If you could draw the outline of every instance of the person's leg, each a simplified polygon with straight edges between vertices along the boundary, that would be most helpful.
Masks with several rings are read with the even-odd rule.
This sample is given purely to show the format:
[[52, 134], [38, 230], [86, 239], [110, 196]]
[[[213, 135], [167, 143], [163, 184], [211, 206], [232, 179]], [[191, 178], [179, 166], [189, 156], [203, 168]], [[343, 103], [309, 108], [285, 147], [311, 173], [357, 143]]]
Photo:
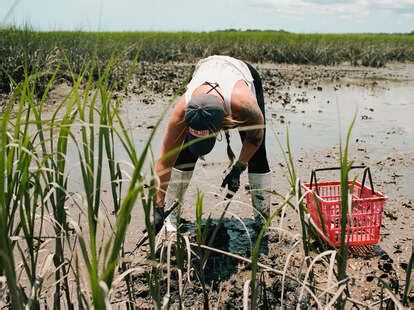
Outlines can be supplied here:
[[[264, 127], [264, 135], [263, 140], [259, 148], [250, 160], [248, 164], [248, 175], [251, 197], [253, 206], [257, 212], [254, 215], [257, 226], [262, 226], [270, 215], [270, 199], [271, 179], [271, 175], [266, 152], [265, 139], [266, 131]], [[246, 63], [251, 73], [254, 80], [254, 84], [257, 102], [265, 120], [265, 106], [262, 83], [259, 73], [249, 64]], [[242, 142], [245, 138], [245, 132], [240, 132]]]
[[191, 153], [188, 148], [186, 148], [181, 150], [176, 161], [175, 165], [172, 169], [170, 179], [165, 197], [165, 205], [169, 207], [177, 200], [179, 204], [178, 208], [167, 217], [166, 222], [166, 228], [170, 231], [174, 231], [176, 227], [177, 219], [181, 214], [181, 210], [183, 198], [186, 191], [190, 182], [193, 172], [196, 163], [198, 158]]
[[[189, 149], [188, 146], [187, 148], [181, 149], [175, 164], [174, 167], [175, 168], [179, 170], [186, 171], [193, 171], [195, 166], [198, 159], [198, 157], [193, 154]], [[186, 143], [188, 139], [185, 139], [184, 143]]]

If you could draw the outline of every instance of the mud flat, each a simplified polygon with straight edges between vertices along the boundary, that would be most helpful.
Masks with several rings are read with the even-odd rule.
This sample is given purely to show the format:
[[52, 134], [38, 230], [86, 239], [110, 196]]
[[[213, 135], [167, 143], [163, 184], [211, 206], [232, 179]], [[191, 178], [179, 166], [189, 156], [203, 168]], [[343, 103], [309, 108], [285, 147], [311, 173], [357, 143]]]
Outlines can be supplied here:
[[[395, 221], [401, 221], [401, 230], [408, 233], [412, 232], [413, 226], [407, 219], [412, 209], [414, 178], [414, 121], [414, 64], [393, 64], [381, 69], [376, 69], [347, 66], [330, 67], [264, 64], [257, 64], [258, 68], [263, 77], [266, 103], [267, 143], [268, 155], [272, 168], [274, 187], [277, 191], [283, 192], [287, 190], [286, 169], [278, 141], [284, 146], [286, 129], [288, 130], [299, 177], [304, 181], [308, 181], [312, 169], [321, 167], [338, 165], [339, 141], [344, 141], [344, 136], [353, 116], [356, 115], [356, 123], [352, 132], [350, 157], [355, 160], [355, 164], [366, 164], [371, 168], [375, 186], [389, 197], [385, 211], [404, 213], [400, 220], [390, 219], [385, 213], [383, 232], [387, 232], [387, 226], [392, 226], [395, 230]], [[179, 83], [179, 77], [162, 82], [170, 85], [163, 91], [157, 92], [148, 84], [142, 84], [140, 95], [133, 92], [138, 87], [133, 85], [121, 109], [126, 121], [132, 130], [138, 148], [142, 145], [163, 110], [171, 99], [172, 88]], [[228, 165], [225, 153], [225, 141], [218, 141], [215, 148], [204, 160], [199, 160], [186, 200], [191, 206], [197, 187], [217, 193], [222, 176]], [[169, 70], [185, 75], [192, 71], [189, 64], [165, 64], [155, 68], [163, 77], [168, 76]], [[153, 142], [154, 153], [157, 154], [169, 115], [168, 112]], [[231, 144], [236, 154], [241, 145], [237, 130], [232, 130]], [[149, 71], [147, 81], [158, 78], [153, 71]], [[240, 199], [247, 201], [247, 196], [240, 190]], [[334, 175], [326, 175], [328, 179], [338, 177]], [[189, 219], [194, 210], [188, 209]], [[392, 237], [390, 233], [383, 241]], [[386, 225], [390, 220], [394, 225]]]
[[[371, 168], [376, 189], [389, 196], [384, 211], [380, 243], [369, 253], [351, 255], [348, 271], [355, 281], [351, 290], [352, 296], [366, 304], [373, 304], [381, 298], [377, 277], [393, 282], [399, 280], [399, 285], [403, 284], [404, 269], [409, 258], [414, 230], [413, 216], [414, 156], [414, 64], [391, 64], [384, 68], [378, 69], [355, 67], [345, 65], [332, 67], [264, 64], [256, 64], [263, 78], [266, 99], [267, 143], [268, 155], [272, 169], [274, 190], [280, 193], [286, 193], [288, 188], [286, 164], [283, 159], [277, 139], [284, 145], [286, 130], [288, 128], [298, 175], [304, 181], [308, 182], [312, 168], [339, 166], [339, 140], [344, 141], [344, 135], [353, 116], [356, 115], [356, 124], [352, 133], [350, 157], [358, 164], [365, 164]], [[172, 94], [179, 83], [180, 77], [191, 73], [191, 65], [178, 63], [160, 65], [154, 68], [146, 66], [145, 73], [137, 82], [142, 86], [139, 93], [134, 93], [139, 88], [133, 86], [123, 108], [133, 127], [137, 128], [137, 136], [145, 137]], [[227, 167], [224, 142], [218, 142], [213, 152], [206, 157], [205, 161], [199, 161], [185, 200], [184, 218], [190, 221], [194, 220], [195, 214], [194, 206], [198, 189], [205, 193], [204, 213], [219, 217], [222, 207], [216, 207], [221, 180]], [[249, 277], [249, 272], [238, 264], [227, 280], [212, 285], [216, 293], [220, 285], [222, 297], [212, 294], [214, 300], [232, 307], [240, 306], [243, 282]], [[279, 269], [283, 266], [288, 250], [292, 243], [280, 240], [269, 245], [269, 254], [261, 257], [262, 261]], [[296, 213], [289, 209], [282, 225], [294, 235], [300, 233], [300, 227]], [[235, 203], [230, 207], [231, 212], [244, 219], [251, 217], [251, 210], [241, 203]], [[277, 296], [279, 280], [268, 278], [268, 291]], [[156, 154], [165, 128], [164, 121], [154, 142], [154, 149]], [[245, 203], [249, 202], [248, 191], [240, 190], [235, 199]], [[236, 152], [241, 148], [237, 132], [232, 132], [232, 145]], [[321, 175], [321, 179], [338, 180], [339, 176], [334, 174]], [[143, 226], [139, 208], [136, 208], [136, 220], [139, 226]], [[130, 230], [129, 243], [134, 244], [137, 233]], [[292, 284], [287, 298], [294, 300], [295, 288]], [[274, 209], [280, 202], [275, 196], [271, 201]], [[192, 290], [190, 296], [198, 296], [201, 303], [201, 295]], [[280, 226], [280, 218], [271, 225]], [[247, 184], [247, 177], [243, 176], [242, 184]], [[275, 305], [279, 302], [274, 296]]]
[[[414, 75], [414, 63], [402, 64], [391, 64], [379, 69], [343, 65], [330, 67], [325, 66], [262, 64], [255, 65], [263, 77], [266, 105], [267, 150], [272, 172], [273, 190], [284, 196], [289, 190], [286, 165], [280, 145], [285, 146], [286, 131], [288, 130], [298, 176], [307, 183], [312, 169], [339, 165], [339, 141], [345, 141], [344, 136], [352, 118], [357, 117], [352, 134], [349, 157], [358, 165], [365, 164], [371, 168], [375, 188], [389, 197], [384, 209], [380, 243], [375, 247], [352, 252], [348, 264], [348, 273], [351, 277], [350, 294], [362, 306], [378, 308], [382, 294], [378, 282], [378, 277], [394, 286], [404, 286], [404, 269], [408, 261], [414, 234], [414, 191]], [[157, 156], [174, 100], [173, 94], [183, 88], [183, 80], [191, 74], [192, 65], [187, 63], [147, 64], [142, 63], [138, 74], [134, 77], [120, 108], [120, 112], [139, 152], [153, 129], [162, 112], [171, 105], [152, 142], [152, 151]], [[199, 191], [204, 193], [204, 219], [210, 214], [217, 219], [222, 211], [220, 183], [228, 166], [225, 141], [218, 141], [213, 152], [198, 162], [190, 187], [185, 197], [183, 213], [189, 235], [194, 228], [196, 196]], [[288, 269], [289, 274], [297, 276], [302, 272], [303, 253], [300, 240], [301, 229], [298, 216], [293, 209], [286, 209], [284, 215], [275, 219], [271, 226], [286, 232], [282, 234], [270, 228], [268, 248], [260, 257], [260, 263], [278, 270]], [[215, 253], [209, 261], [208, 270], [210, 276], [208, 285], [211, 307], [243, 308], [243, 285], [250, 277], [249, 264]], [[240, 217], [249, 229], [252, 223], [249, 202], [247, 174], [242, 175], [242, 186], [231, 204], [220, 233], [220, 241], [215, 247], [239, 255], [250, 256], [250, 242], [239, 221]], [[295, 281], [287, 279], [282, 286], [282, 278], [271, 272], [264, 272], [260, 274], [261, 302], [275, 309], [281, 305], [280, 294], [284, 285], [284, 307], [296, 307], [301, 289]], [[152, 305], [145, 276], [147, 248], [137, 249], [126, 261], [129, 267], [138, 267], [132, 275], [135, 304], [141, 307]], [[138, 202], [133, 212], [125, 244], [125, 251], [132, 251], [145, 226], [142, 206]], [[79, 163], [75, 149], [68, 150], [68, 164], [70, 191], [74, 193], [81, 191]], [[202, 308], [203, 296], [199, 285], [186, 285], [182, 304], [188, 308]], [[51, 92], [49, 110], [53, 111], [54, 106], [71, 88], [64, 82]], [[113, 290], [113, 307], [123, 308], [126, 298], [126, 288], [121, 284]], [[317, 280], [325, 289], [327, 275], [325, 266], [317, 265]], [[241, 146], [237, 131], [231, 130], [231, 142], [236, 155]], [[178, 306], [177, 283], [173, 276], [171, 301]], [[272, 197], [272, 211], [280, 206], [283, 200], [276, 195]], [[111, 201], [109, 184], [102, 196], [103, 205]], [[339, 176], [334, 173], [326, 173], [320, 179], [338, 180]], [[127, 155], [120, 152], [118, 160], [127, 160]], [[304, 307], [309, 300], [303, 299]]]

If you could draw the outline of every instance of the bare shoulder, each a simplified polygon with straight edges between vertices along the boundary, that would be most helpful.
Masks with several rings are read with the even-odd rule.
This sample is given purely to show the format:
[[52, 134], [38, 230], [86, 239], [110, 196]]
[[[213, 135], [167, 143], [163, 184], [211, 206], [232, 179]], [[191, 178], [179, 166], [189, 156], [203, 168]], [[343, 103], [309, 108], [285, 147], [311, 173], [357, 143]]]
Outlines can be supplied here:
[[238, 81], [233, 90], [231, 100], [231, 104], [232, 112], [235, 118], [241, 121], [255, 124], [263, 122], [263, 118], [255, 96], [251, 91], [247, 85], [242, 81]]

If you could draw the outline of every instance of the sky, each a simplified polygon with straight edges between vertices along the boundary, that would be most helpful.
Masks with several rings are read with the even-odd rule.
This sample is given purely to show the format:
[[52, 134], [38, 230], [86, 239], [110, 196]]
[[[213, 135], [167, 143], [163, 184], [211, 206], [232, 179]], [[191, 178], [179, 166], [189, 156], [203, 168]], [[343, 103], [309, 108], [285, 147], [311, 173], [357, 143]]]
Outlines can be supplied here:
[[300, 33], [321, 33], [410, 32], [414, 30], [414, 0], [254, 0], [120, 0], [0, 0], [0, 27], [13, 25], [17, 26], [28, 25], [37, 30], [72, 30], [95, 31], [210, 31], [228, 29], [263, 29], [283, 30]]

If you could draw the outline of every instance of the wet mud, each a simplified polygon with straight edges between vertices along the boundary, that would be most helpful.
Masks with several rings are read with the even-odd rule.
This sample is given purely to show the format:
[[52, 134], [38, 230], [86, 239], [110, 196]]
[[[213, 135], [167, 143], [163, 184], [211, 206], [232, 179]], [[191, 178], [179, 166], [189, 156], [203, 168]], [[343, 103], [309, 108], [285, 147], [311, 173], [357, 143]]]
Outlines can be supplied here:
[[[309, 181], [311, 170], [319, 167], [337, 166], [339, 161], [339, 141], [344, 142], [344, 136], [351, 119], [356, 116], [356, 124], [352, 132], [350, 156], [356, 164], [364, 164], [371, 167], [375, 188], [389, 197], [384, 209], [380, 243], [376, 246], [352, 251], [348, 263], [348, 273], [352, 278], [351, 297], [377, 309], [383, 293], [379, 285], [380, 278], [395, 288], [404, 284], [405, 268], [409, 257], [414, 230], [413, 218], [414, 154], [413, 126], [414, 108], [414, 64], [394, 64], [382, 69], [375, 69], [344, 66], [333, 67], [255, 64], [262, 76], [266, 99], [267, 145], [272, 171], [273, 189], [283, 195], [289, 190], [286, 166], [279, 143], [284, 145], [287, 127], [298, 175], [304, 181]], [[134, 109], [151, 117], [157, 108], [164, 107], [182, 76], [191, 74], [192, 66], [188, 64], [164, 64], [152, 68], [146, 67], [147, 76], [141, 78], [144, 89], [137, 97], [130, 93], [125, 110], [132, 119], [134, 114]], [[184, 203], [183, 217], [191, 224], [194, 220], [195, 212], [193, 207], [198, 189], [206, 193], [205, 217], [209, 214], [218, 219], [222, 209], [217, 207], [220, 179], [227, 167], [224, 142], [218, 141], [215, 150], [198, 163]], [[251, 276], [248, 264], [232, 265], [232, 259], [218, 258], [212, 262], [210, 294], [212, 306], [220, 304], [228, 308], [242, 308], [243, 284]], [[223, 226], [221, 243], [216, 246], [248, 257], [250, 245], [245, 231], [235, 219], [228, 215]], [[285, 266], [287, 256], [295, 240], [289, 237], [281, 238], [277, 235], [269, 238], [268, 254], [260, 254], [260, 261], [279, 270]], [[273, 309], [280, 306], [281, 278], [265, 271], [263, 286], [265, 294], [260, 297], [260, 304], [268, 302]], [[279, 217], [271, 224], [287, 230], [292, 235], [301, 233], [297, 214], [292, 210], [287, 210], [283, 220]], [[240, 202], [229, 209], [242, 218], [249, 228], [252, 210], [242, 204], [249, 203], [249, 193], [241, 189], [236, 197]], [[295, 306], [298, 301], [298, 284], [290, 283], [285, 286], [285, 305]], [[303, 255], [299, 249], [288, 268], [292, 274], [299, 272]], [[235, 153], [241, 149], [236, 132], [231, 132], [231, 139]], [[194, 288], [190, 290], [190, 299], [197, 297], [202, 306], [202, 294]], [[273, 196], [272, 204], [273, 211], [281, 204], [281, 200]], [[322, 176], [327, 180], [338, 180], [338, 176], [333, 173]], [[163, 83], [161, 88], [156, 82], [159, 72], [163, 72]], [[158, 149], [162, 134], [155, 139], [154, 150]], [[170, 75], [164, 70], [179, 71], [181, 75]], [[144, 136], [147, 124], [139, 128]], [[321, 267], [319, 275], [323, 278], [325, 270]], [[242, 182], [247, 185], [247, 177], [242, 178]], [[222, 280], [217, 284], [218, 274]], [[162, 125], [160, 133], [165, 131]]]
[[[351, 279], [350, 295], [364, 305], [379, 309], [379, 302], [384, 294], [379, 284], [380, 279], [385, 281], [393, 288], [402, 287], [405, 282], [405, 274], [414, 234], [414, 121], [414, 64], [391, 64], [379, 69], [347, 66], [310, 66], [271, 64], [254, 64], [263, 78], [266, 106], [267, 149], [272, 172], [272, 190], [283, 197], [289, 190], [287, 166], [280, 145], [285, 145], [286, 133], [288, 129], [297, 175], [305, 182], [309, 181], [311, 171], [316, 168], [338, 166], [340, 142], [344, 143], [345, 134], [352, 118], [356, 116], [356, 123], [352, 132], [349, 156], [355, 164], [367, 164], [371, 168], [375, 188], [388, 196], [382, 219], [381, 239], [378, 245], [351, 250], [347, 272]], [[182, 92], [186, 81], [191, 75], [193, 65], [185, 63], [148, 64], [142, 63], [127, 92], [120, 108], [120, 112], [139, 152], [144, 145], [164, 109], [169, 109], [152, 142], [152, 151], [157, 155], [174, 101], [174, 94]], [[185, 232], [194, 240], [195, 204], [198, 191], [203, 191], [205, 198], [203, 218], [213, 217], [212, 228], [216, 227], [223, 208], [221, 203], [223, 194], [219, 186], [228, 167], [225, 141], [217, 141], [214, 151], [198, 162], [184, 202], [183, 215]], [[259, 256], [259, 262], [274, 269], [287, 271], [296, 277], [303, 277], [304, 256], [300, 239], [301, 230], [298, 214], [293, 210], [288, 208], [270, 224], [279, 230], [269, 229], [267, 246]], [[210, 305], [214, 308], [227, 309], [239, 309], [243, 307], [243, 287], [251, 274], [250, 265], [214, 252], [209, 259], [206, 271]], [[235, 197], [212, 246], [248, 258], [255, 240], [247, 177], [242, 175], [242, 187]], [[300, 303], [305, 307], [313, 304], [311, 300], [298, 298], [301, 287], [292, 279], [284, 279], [269, 271], [259, 271], [259, 303], [262, 308], [276, 309], [282, 305], [281, 293], [284, 286], [283, 306], [291, 309]], [[148, 248], [144, 246], [128, 257], [127, 267], [144, 267], [132, 275], [135, 306], [150, 307], [151, 303], [146, 277]], [[125, 245], [125, 251], [132, 251], [144, 228], [144, 218], [141, 204], [137, 203], [133, 211]], [[202, 308], [203, 294], [199, 284], [185, 286], [181, 302], [187, 308]], [[69, 149], [68, 164], [70, 192], [81, 191], [77, 153]], [[122, 284], [113, 291], [113, 308], [123, 308], [128, 293]], [[71, 89], [66, 83], [53, 89], [50, 100], [50, 110]], [[172, 308], [179, 306], [177, 274], [172, 272], [171, 297]], [[237, 131], [230, 132], [232, 147], [237, 155], [241, 146]], [[326, 278], [326, 266], [317, 264], [318, 281], [323, 285]], [[283, 199], [273, 194], [271, 202], [272, 212], [280, 207]], [[338, 180], [338, 174], [328, 173], [320, 180]], [[109, 189], [101, 198], [110, 202]], [[117, 157], [127, 161], [127, 155], [120, 152]], [[238, 218], [242, 219], [251, 237], [240, 223]], [[167, 292], [164, 280], [161, 293]]]

